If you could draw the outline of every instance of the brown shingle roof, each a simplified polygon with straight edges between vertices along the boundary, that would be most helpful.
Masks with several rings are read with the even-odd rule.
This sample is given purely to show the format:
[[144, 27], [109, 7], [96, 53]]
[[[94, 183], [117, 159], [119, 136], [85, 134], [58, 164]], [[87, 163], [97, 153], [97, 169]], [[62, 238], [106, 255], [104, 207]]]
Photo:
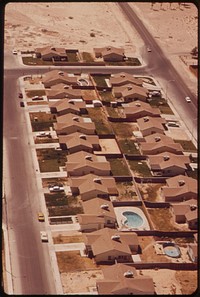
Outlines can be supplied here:
[[152, 170], [162, 170], [171, 167], [179, 167], [185, 169], [187, 169], [185, 165], [190, 163], [190, 160], [188, 156], [182, 155], [177, 155], [167, 152], [168, 153], [163, 153], [155, 155], [148, 155], [148, 159], [150, 166]]
[[147, 129], [156, 127], [157, 128], [158, 128], [164, 132], [164, 129], [163, 124], [167, 123], [166, 122], [166, 120], [160, 117], [153, 117], [147, 116], [149, 117], [145, 117], [138, 119], [137, 120], [137, 121], [139, 128], [141, 131], [145, 131]]
[[136, 84], [134, 85], [142, 86], [143, 82], [143, 80], [142, 79], [136, 78], [132, 75], [128, 73], [122, 72], [118, 73], [113, 75], [115, 76], [110, 78], [110, 82], [112, 86], [123, 85], [129, 83]]
[[58, 80], [61, 84], [62, 81], [64, 84], [74, 85], [78, 85], [77, 82], [77, 77], [73, 76], [69, 76], [66, 72], [58, 70], [53, 70], [44, 74], [43, 77], [42, 82], [45, 84], [50, 84], [51, 86], [55, 84], [58, 84]]
[[[97, 216], [105, 216], [110, 217], [114, 219], [116, 218], [113, 206], [111, 201], [105, 200], [101, 198], [94, 198], [94, 199], [86, 201], [82, 203], [84, 212], [86, 214], [93, 214]], [[102, 205], [108, 205], [108, 207], [106, 208], [102, 208]]]

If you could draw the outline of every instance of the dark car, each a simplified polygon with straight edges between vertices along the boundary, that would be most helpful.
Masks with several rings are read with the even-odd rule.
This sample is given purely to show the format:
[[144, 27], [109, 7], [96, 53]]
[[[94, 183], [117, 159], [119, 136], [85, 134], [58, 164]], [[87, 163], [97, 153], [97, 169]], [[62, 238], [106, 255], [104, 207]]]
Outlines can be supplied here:
[[19, 93], [18, 97], [21, 98], [23, 98], [23, 94], [21, 93]]
[[24, 105], [25, 107], [24, 102], [21, 101], [20, 103], [20, 107], [24, 107]]

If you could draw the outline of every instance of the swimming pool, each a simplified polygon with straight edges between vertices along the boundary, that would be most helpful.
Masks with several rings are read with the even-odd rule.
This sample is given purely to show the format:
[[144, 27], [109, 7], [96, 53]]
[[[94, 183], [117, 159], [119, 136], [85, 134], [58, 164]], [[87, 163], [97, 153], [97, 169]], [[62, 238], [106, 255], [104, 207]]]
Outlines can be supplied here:
[[166, 242], [168, 243], [163, 243], [163, 247], [164, 253], [168, 256], [173, 258], [177, 258], [181, 256], [180, 255], [181, 253], [179, 248], [176, 244], [169, 242], [170, 243]]
[[138, 214], [132, 211], [126, 211], [122, 213], [126, 218], [126, 220], [124, 222], [125, 225], [131, 228], [137, 228], [143, 225], [143, 221], [142, 217]]

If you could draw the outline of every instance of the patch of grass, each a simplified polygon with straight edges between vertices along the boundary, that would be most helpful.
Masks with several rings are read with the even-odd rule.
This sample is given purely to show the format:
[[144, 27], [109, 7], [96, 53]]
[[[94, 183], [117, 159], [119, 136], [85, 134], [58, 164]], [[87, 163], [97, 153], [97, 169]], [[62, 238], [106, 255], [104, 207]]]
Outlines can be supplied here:
[[114, 131], [115, 135], [120, 137], [121, 138], [128, 138], [132, 136], [133, 134], [133, 129], [132, 125], [131, 125], [127, 123], [122, 123], [112, 122], [111, 125]]
[[131, 175], [127, 166], [123, 158], [114, 158], [116, 159], [109, 158], [108, 160], [110, 163], [111, 169], [111, 173], [112, 171], [113, 176], [129, 176]]
[[53, 243], [56, 244], [71, 243], [76, 243], [83, 242], [83, 236], [79, 235], [69, 236], [65, 236], [61, 234], [60, 233], [57, 237], [53, 237]]
[[39, 58], [27, 57], [22, 57], [23, 64], [28, 65], [34, 66], [35, 65], [53, 65], [52, 61], [43, 61], [43, 60]]
[[87, 257], [81, 257], [79, 251], [67, 251], [63, 252], [56, 252], [57, 260], [60, 273], [77, 271], [78, 270], [97, 269], [98, 267], [99, 266], [95, 264], [93, 260]]
[[54, 172], [59, 171], [59, 167], [61, 166], [65, 166], [65, 162], [67, 161], [66, 154], [66, 153], [62, 151], [58, 151], [54, 149], [37, 149], [36, 151], [41, 172]]
[[82, 57], [84, 62], [94, 62], [94, 59], [92, 55], [90, 54], [92, 53], [86, 52], [82, 52]]
[[50, 130], [50, 127], [53, 127], [53, 123], [56, 122], [56, 116], [51, 114], [49, 114], [45, 112], [36, 112], [32, 113], [29, 113], [32, 127], [32, 130], [36, 132], [37, 131], [43, 131]]
[[99, 107], [95, 108], [89, 108], [88, 111], [89, 116], [94, 123], [95, 125], [96, 131], [98, 135], [113, 134], [112, 128], [109, 122], [108, 121], [104, 111], [103, 108]]
[[167, 208], [155, 208], [153, 209], [148, 209], [148, 211], [150, 215], [150, 217], [156, 229], [162, 231], [178, 231], [179, 229], [175, 227], [171, 221], [172, 220], [172, 216], [170, 210]]
[[67, 205], [67, 196], [63, 193], [46, 193], [44, 194], [45, 198], [46, 204], [47, 207], [56, 206], [60, 206]]
[[120, 149], [121, 149], [122, 153], [127, 154], [129, 154], [140, 155], [140, 151], [136, 148], [135, 142], [132, 140], [130, 140], [126, 138], [127, 139], [121, 140], [118, 141]]
[[[32, 98], [30, 97], [37, 96], [44, 96], [46, 94], [45, 91], [46, 90], [28, 90], [30, 91], [26, 91], [26, 93], [27, 97]], [[48, 104], [47, 102], [46, 104]]]
[[110, 117], [115, 118], [121, 118], [120, 112], [120, 108], [115, 108], [108, 106], [107, 105], [106, 109]]
[[101, 100], [107, 102], [115, 101], [115, 97], [113, 96], [111, 91], [107, 91], [103, 92], [104, 91], [99, 91], [99, 95], [101, 96]]
[[39, 101], [35, 102], [27, 102], [27, 105], [31, 105], [29, 106], [34, 105], [44, 105], [48, 106], [48, 102], [46, 101]]
[[135, 175], [138, 175], [144, 177], [151, 177], [152, 175], [150, 170], [145, 161], [139, 160], [141, 161], [135, 160], [128, 160], [128, 161], [130, 165], [131, 170], [133, 171]]
[[[46, 137], [48, 138], [35, 138], [35, 144], [46, 143], [58, 143], [58, 139], [54, 139], [50, 137]], [[59, 144], [58, 145], [59, 147]]]
[[174, 114], [170, 107], [169, 106], [166, 99], [158, 97], [154, 97], [156, 98], [152, 98], [149, 103], [152, 107], [157, 107], [159, 108], [161, 113], [168, 114], [172, 114], [172, 115]]
[[98, 87], [107, 87], [107, 83], [106, 83], [105, 79], [110, 79], [110, 75], [92, 75], [93, 78], [95, 82]]
[[138, 58], [136, 58], [128, 57], [128, 60], [119, 62], [106, 62], [106, 65], [117, 66], [140, 66], [141, 64]]
[[174, 140], [175, 143], [180, 143], [184, 151], [198, 152], [197, 151], [197, 150], [193, 143], [191, 142], [193, 141], [181, 140]]

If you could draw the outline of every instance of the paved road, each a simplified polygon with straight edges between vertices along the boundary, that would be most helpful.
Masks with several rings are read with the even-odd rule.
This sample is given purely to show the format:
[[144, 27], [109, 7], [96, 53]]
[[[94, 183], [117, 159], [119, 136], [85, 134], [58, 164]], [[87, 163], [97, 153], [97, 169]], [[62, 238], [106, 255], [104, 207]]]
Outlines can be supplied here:
[[56, 293], [50, 263], [48, 250], [47, 246], [43, 245], [40, 240], [40, 230], [42, 226], [37, 220], [36, 214], [39, 209], [40, 201], [39, 203], [38, 192], [31, 152], [28, 142], [28, 133], [23, 110], [19, 106], [19, 100], [16, 93], [17, 85], [17, 81], [10, 77], [6, 74], [4, 85], [4, 108], [3, 112], [4, 118], [3, 136], [4, 152], [4, 172], [5, 170], [4, 181], [7, 207], [8, 223], [8, 231], [11, 253], [11, 258], [14, 292], [16, 294], [52, 294]]

